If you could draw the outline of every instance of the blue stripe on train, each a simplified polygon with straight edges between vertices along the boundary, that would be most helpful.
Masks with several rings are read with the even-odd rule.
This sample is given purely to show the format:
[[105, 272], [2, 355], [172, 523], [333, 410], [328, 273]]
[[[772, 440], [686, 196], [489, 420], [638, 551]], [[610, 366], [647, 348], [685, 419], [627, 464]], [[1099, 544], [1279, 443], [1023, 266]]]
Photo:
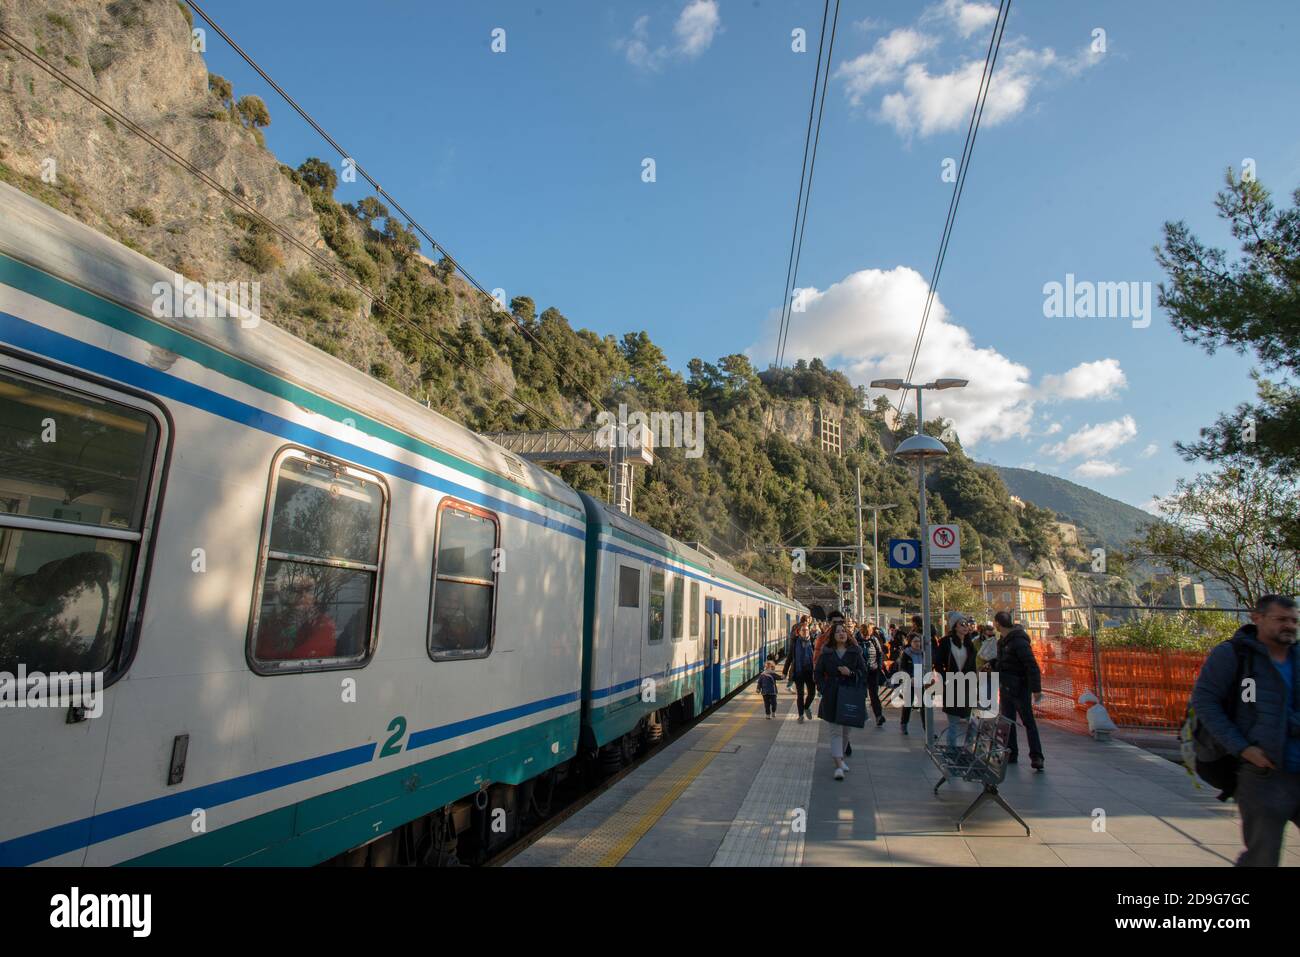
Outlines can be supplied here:
[[[25, 866], [189, 814], [197, 807], [211, 808], [364, 764], [372, 760], [377, 744], [370, 743], [148, 800], [0, 843], [0, 866]], [[549, 698], [415, 733], [410, 736], [406, 750], [506, 722], [578, 700], [577, 691]]]
[[187, 381], [0, 311], [0, 337], [20, 348], [136, 387], [148, 393], [165, 397], [246, 426], [406, 481], [422, 485], [557, 531], [579, 539], [585, 539], [585, 530], [432, 474], [354, 444], [333, 437]]

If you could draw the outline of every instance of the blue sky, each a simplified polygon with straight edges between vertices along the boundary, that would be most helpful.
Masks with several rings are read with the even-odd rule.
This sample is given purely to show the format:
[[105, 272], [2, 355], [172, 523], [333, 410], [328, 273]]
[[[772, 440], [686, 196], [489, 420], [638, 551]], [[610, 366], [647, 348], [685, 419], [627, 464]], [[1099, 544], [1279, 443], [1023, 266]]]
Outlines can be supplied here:
[[[772, 362], [822, 9], [817, 0], [707, 0], [422, 4], [386, 0], [300, 4], [223, 0], [208, 11], [485, 285], [559, 308], [573, 324], [607, 334], [646, 329], [683, 373], [688, 359], [746, 351], [761, 369]], [[1249, 359], [1183, 344], [1154, 305], [1145, 329], [1129, 318], [1049, 318], [1043, 314], [1047, 283], [1159, 283], [1163, 278], [1152, 253], [1166, 219], [1185, 219], [1202, 238], [1232, 248], [1211, 204], [1226, 167], [1254, 160], [1256, 174], [1283, 204], [1300, 179], [1300, 76], [1294, 68], [1300, 7], [1282, 0], [1154, 2], [1014, 3], [960, 211], [919, 361], [918, 376], [963, 376], [973, 385], [927, 401], [927, 412], [949, 415], [969, 452], [983, 460], [1050, 471], [1141, 507], [1194, 471], [1171, 447], [1252, 394]], [[800, 270], [804, 311], [793, 316], [786, 360], [821, 355], [856, 381], [904, 375], [952, 187], [942, 177], [944, 159], [959, 156], [996, 5], [958, 0], [911, 3], [844, 0]], [[208, 67], [266, 100], [273, 119], [267, 142], [284, 163], [336, 156], [214, 35], [209, 36]], [[792, 51], [797, 27], [808, 32], [808, 52]], [[505, 52], [490, 49], [496, 28], [504, 30]], [[338, 195], [353, 200], [365, 192], [345, 183]], [[654, 183], [642, 180], [645, 159], [654, 160]]]

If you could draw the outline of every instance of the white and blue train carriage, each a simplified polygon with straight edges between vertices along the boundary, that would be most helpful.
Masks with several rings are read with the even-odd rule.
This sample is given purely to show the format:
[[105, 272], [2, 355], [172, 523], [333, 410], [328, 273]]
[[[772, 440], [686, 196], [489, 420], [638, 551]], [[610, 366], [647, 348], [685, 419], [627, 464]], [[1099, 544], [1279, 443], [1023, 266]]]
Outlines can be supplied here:
[[[556, 781], [599, 754], [609, 764], [661, 731], [670, 712], [689, 716], [750, 678], [802, 608], [748, 580], [727, 565], [576, 493], [560, 480], [267, 323], [159, 311], [157, 287], [173, 283], [172, 272], [0, 183], [0, 674], [100, 674], [104, 692], [58, 707], [0, 707], [0, 864], [269, 864], [441, 862], [508, 842], [528, 809], [542, 810]], [[487, 825], [504, 809], [505, 831]]]
[[603, 750], [610, 765], [624, 760], [642, 734], [651, 742], [662, 736], [667, 723], [705, 709], [757, 675], [767, 657], [782, 647], [791, 623], [805, 608], [745, 577], [717, 556], [694, 549], [583, 493], [587, 513], [586, 614], [584, 618], [583, 747]]
[[581, 497], [556, 478], [265, 322], [155, 315], [155, 283], [172, 284], [172, 272], [0, 183], [0, 673], [102, 673], [106, 686], [94, 709], [0, 708], [0, 864], [316, 863], [365, 844], [425, 815], [426, 828], [401, 839], [453, 847], [476, 806], [517, 810], [520, 788], [574, 758], [579, 742], [585, 513]]

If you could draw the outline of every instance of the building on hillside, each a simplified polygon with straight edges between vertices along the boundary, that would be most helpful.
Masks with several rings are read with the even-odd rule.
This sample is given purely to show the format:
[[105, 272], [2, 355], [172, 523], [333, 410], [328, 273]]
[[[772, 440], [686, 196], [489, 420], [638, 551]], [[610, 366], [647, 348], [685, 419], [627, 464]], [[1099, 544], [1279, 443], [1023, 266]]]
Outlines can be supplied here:
[[1025, 506], [1025, 502], [1017, 496], [1011, 495], [1009, 498], [1009, 504], [1018, 510], [1024, 510]]
[[981, 569], [965, 569], [962, 574], [975, 590], [983, 590], [986, 600], [992, 611], [1010, 610], [1021, 623], [1031, 638], [1040, 639], [1047, 637], [1048, 625], [1046, 616], [1043, 582], [1033, 579], [1025, 578], [1006, 572], [1001, 564], [993, 564], [983, 572], [983, 580], [981, 584]]
[[1087, 627], [1087, 616], [1084, 610], [1067, 606], [1065, 593], [1060, 592], [1044, 592], [1044, 615], [1047, 626], [1046, 637], [1059, 638], [1068, 637], [1079, 627]]
[[1199, 607], [1207, 604], [1207, 598], [1204, 585], [1198, 582], [1194, 582], [1190, 577], [1182, 575], [1171, 575], [1166, 579], [1164, 591], [1159, 596], [1158, 603], [1183, 607]]

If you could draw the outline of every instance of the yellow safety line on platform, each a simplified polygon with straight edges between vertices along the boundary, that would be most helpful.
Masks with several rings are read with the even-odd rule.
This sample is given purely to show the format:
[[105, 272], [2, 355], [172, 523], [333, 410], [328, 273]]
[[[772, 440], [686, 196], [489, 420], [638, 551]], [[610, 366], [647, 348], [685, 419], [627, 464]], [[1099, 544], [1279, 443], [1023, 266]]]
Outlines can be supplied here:
[[696, 748], [710, 752], [697, 756], [690, 750], [677, 759], [586, 836], [557, 865], [611, 867], [617, 865], [655, 824], [743, 726], [757, 710], [757, 702], [752, 700], [740, 706], [740, 711], [727, 723], [714, 730]]

